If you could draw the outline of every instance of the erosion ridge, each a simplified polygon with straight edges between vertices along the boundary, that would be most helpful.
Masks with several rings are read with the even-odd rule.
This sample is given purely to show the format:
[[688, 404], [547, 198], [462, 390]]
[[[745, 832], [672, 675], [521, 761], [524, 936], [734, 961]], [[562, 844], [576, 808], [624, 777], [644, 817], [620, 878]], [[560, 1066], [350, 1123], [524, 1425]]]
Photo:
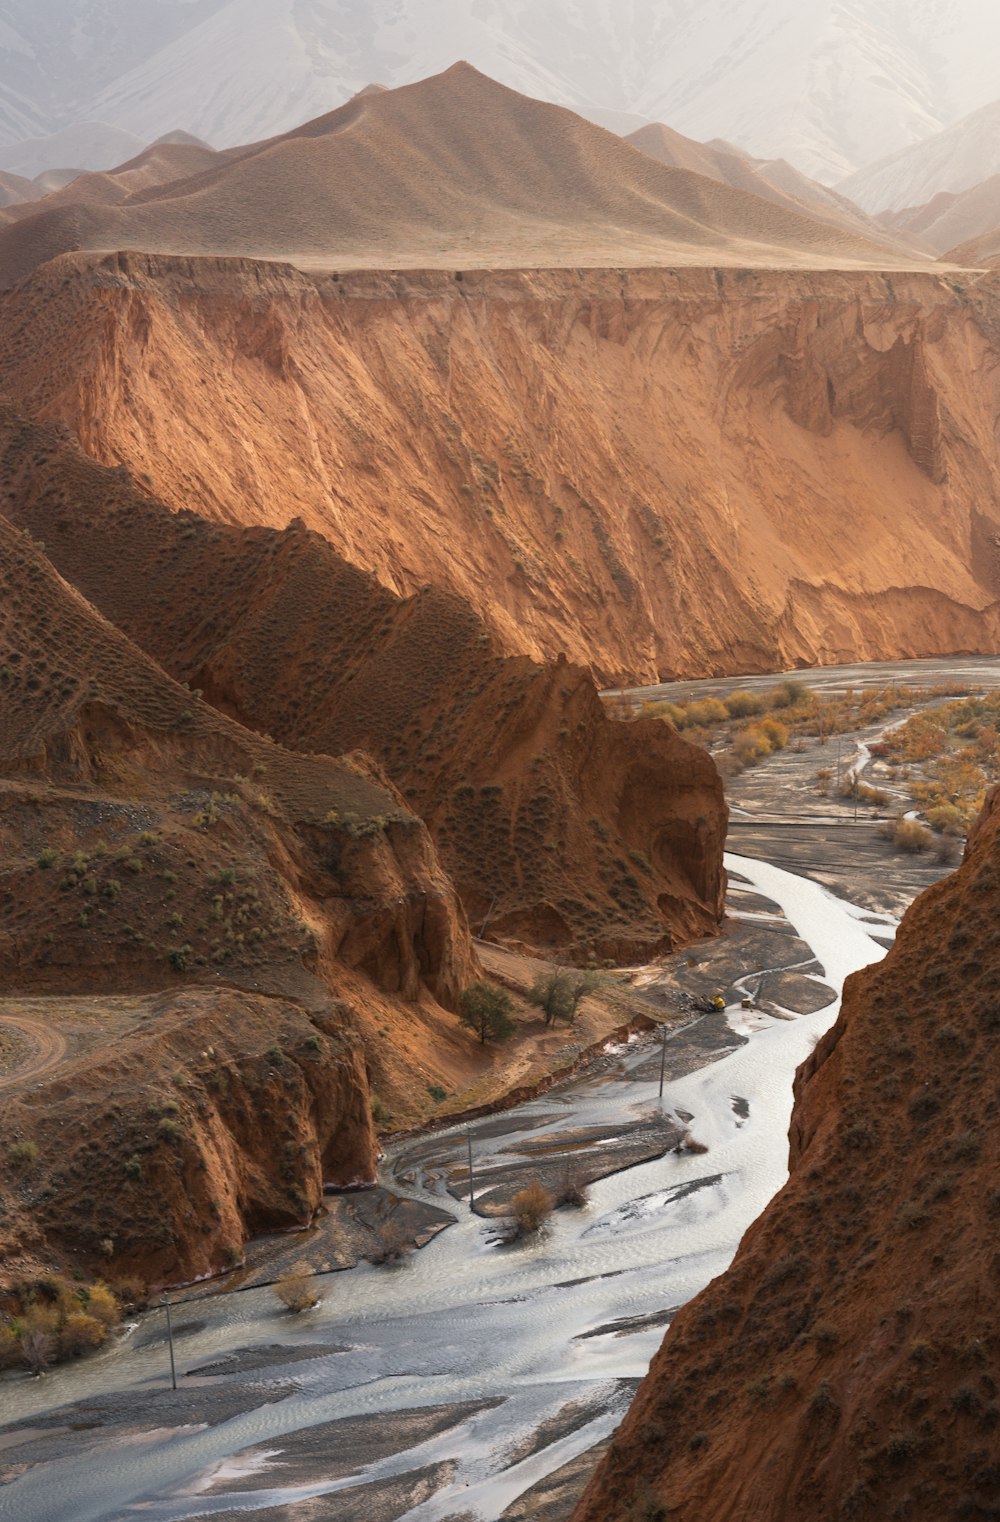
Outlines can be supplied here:
[[283, 527], [296, 516], [401, 595], [431, 582], [468, 600], [508, 649], [548, 659], [562, 651], [606, 681], [997, 649], [1000, 504], [993, 455], [997, 395], [995, 283], [989, 276], [694, 270], [358, 273], [320, 279], [276, 264], [129, 254], [62, 257], [1, 299], [0, 381], [34, 419], [62, 419], [101, 464], [125, 463], [157, 494], [215, 520]]
[[215, 525], [152, 500], [121, 467], [109, 471], [83, 455], [59, 425], [33, 425], [0, 407], [0, 503], [15, 522], [43, 540], [58, 567], [105, 615], [176, 677], [201, 690], [216, 707], [295, 750], [336, 755], [360, 749], [373, 755], [426, 825], [472, 919], [489, 918], [491, 934], [577, 959], [635, 960], [662, 953], [696, 936], [714, 933], [723, 910], [725, 806], [720, 779], [706, 753], [656, 721], [619, 724], [607, 718], [589, 674], [561, 660], [542, 665], [503, 653], [471, 608], [456, 595], [428, 587], [403, 600], [342, 559], [324, 538], [297, 522], [281, 531]]
[[[1, 1122], [2, 1257], [7, 1271], [53, 1253], [89, 1269], [160, 1280], [217, 1270], [238, 1258], [244, 1235], [261, 1227], [305, 1222], [320, 1201], [324, 1179], [344, 1183], [373, 1178], [376, 1155], [370, 1083], [392, 1075], [398, 1036], [410, 1084], [428, 1081], [454, 1022], [439, 1006], [453, 1005], [476, 970], [465, 917], [423, 825], [361, 752], [343, 760], [295, 754], [239, 726], [173, 680], [56, 574], [39, 543], [0, 517], [0, 686], [5, 714], [0, 749], [3, 832], [0, 1035], [6, 1010], [23, 1031], [25, 1012], [64, 1035], [65, 1056], [22, 1084], [8, 1084]], [[391, 1039], [372, 1042], [369, 1025], [378, 1019]]]
[[995, 790], [972, 834], [961, 870], [925, 892], [908, 911], [886, 961], [848, 979], [841, 1015], [797, 1074], [788, 1184], [747, 1231], [732, 1266], [678, 1314], [609, 1452], [574, 1516], [575, 1522], [602, 1522], [610, 1516], [674, 1516], [716, 1522], [737, 1514], [767, 1522], [800, 1522], [822, 1517], [988, 1517], [994, 1513], [1000, 1478], [996, 1365], [1000, 1342], [996, 1305], [1000, 1105], [996, 1083], [998, 938], [995, 929], [1000, 883], [1000, 794]]

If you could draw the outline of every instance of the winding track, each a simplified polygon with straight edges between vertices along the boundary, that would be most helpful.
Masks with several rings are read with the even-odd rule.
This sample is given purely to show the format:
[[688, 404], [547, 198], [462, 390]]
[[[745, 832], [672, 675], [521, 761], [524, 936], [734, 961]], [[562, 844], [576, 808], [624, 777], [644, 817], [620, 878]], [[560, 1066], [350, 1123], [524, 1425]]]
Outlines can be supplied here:
[[46, 1023], [26, 1016], [0, 1015], [0, 1028], [6, 1027], [16, 1031], [28, 1039], [31, 1049], [30, 1055], [12, 1069], [0, 1073], [0, 1090], [22, 1084], [26, 1081], [49, 1073], [63, 1061], [67, 1054], [67, 1041], [63, 1035]]

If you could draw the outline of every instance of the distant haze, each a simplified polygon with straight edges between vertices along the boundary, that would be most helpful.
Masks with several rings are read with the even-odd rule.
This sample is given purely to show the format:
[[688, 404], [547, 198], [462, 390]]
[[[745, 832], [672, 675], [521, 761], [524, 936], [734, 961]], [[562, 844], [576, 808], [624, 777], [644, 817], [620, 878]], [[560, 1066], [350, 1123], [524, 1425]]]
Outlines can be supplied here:
[[43, 136], [81, 121], [103, 122], [146, 142], [179, 126], [221, 147], [279, 132], [331, 108], [374, 79], [392, 87], [435, 73], [461, 58], [518, 90], [583, 111], [624, 113], [663, 122], [697, 139], [725, 138], [763, 158], [783, 157], [828, 183], [930, 135], [1000, 95], [995, 63], [1000, 42], [1000, 9], [995, 0], [689, 0], [414, 0], [6, 0], [0, 22], [0, 145]]

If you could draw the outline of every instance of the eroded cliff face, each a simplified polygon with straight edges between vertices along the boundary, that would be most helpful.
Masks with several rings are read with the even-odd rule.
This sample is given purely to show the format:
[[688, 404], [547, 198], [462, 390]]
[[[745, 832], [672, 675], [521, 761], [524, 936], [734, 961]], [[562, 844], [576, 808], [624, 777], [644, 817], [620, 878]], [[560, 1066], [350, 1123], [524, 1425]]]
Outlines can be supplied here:
[[658, 721], [613, 722], [603, 708], [589, 673], [561, 659], [543, 664], [505, 653], [472, 608], [454, 594], [430, 588], [402, 600], [337, 555], [326, 539], [297, 522], [282, 532], [211, 524], [191, 513], [177, 515], [142, 491], [127, 472], [98, 467], [53, 425], [33, 425], [0, 407], [0, 487], [13, 519], [44, 542], [66, 576], [130, 638], [224, 713], [298, 751], [336, 755], [360, 749], [374, 756], [425, 824], [474, 924], [488, 917], [492, 934], [575, 959], [640, 960], [715, 931], [723, 910], [726, 809], [720, 777], [707, 754]]
[[298, 515], [346, 557], [404, 595], [429, 582], [460, 595], [486, 619], [505, 649], [547, 658], [563, 652], [607, 681], [997, 649], [1000, 513], [995, 440], [999, 412], [996, 280], [984, 276], [976, 286], [929, 274], [668, 270], [307, 275], [276, 264], [122, 254], [60, 257], [3, 297], [2, 384], [34, 417], [63, 419], [98, 462], [127, 465], [168, 501], [222, 522], [283, 527]]
[[1000, 872], [1000, 795], [994, 792], [972, 837], [962, 869], [921, 896], [907, 914], [886, 961], [849, 979], [840, 1018], [797, 1074], [789, 1182], [743, 1239], [733, 1265], [677, 1316], [603, 1464], [575, 1514], [575, 1522], [676, 1518], [691, 1522], [813, 1522], [817, 1518], [985, 1518], [995, 1515], [1000, 1486], [999, 1253], [1000, 1090], [997, 1081]]

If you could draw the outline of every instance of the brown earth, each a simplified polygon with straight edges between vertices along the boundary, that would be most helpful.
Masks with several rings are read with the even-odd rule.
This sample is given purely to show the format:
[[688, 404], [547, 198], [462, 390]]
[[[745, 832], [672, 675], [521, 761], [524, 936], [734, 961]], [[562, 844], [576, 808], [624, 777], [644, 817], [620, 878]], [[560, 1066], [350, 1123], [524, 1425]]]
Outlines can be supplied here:
[[[342, 1183], [373, 1177], [376, 1156], [369, 1082], [421, 1086], [468, 1043], [447, 1013], [476, 970], [465, 919], [425, 829], [363, 754], [342, 760], [293, 754], [224, 717], [168, 676], [56, 575], [39, 544], [0, 517], [0, 676], [4, 721], [0, 741], [3, 861], [0, 870], [0, 1025], [29, 1049], [9, 1063], [0, 1131], [1, 1255], [7, 1272], [47, 1251], [91, 1269], [101, 1243], [111, 1272], [174, 1277], [216, 1269], [258, 1225], [306, 1221], [319, 1200], [323, 1178]], [[375, 1021], [396, 1033], [376, 1053]], [[21, 1157], [17, 1144], [35, 1143], [38, 1158]]]
[[399, 89], [363, 93], [337, 110], [282, 136], [217, 155], [213, 165], [166, 183], [92, 175], [43, 202], [35, 212], [0, 231], [0, 285], [10, 285], [59, 252], [126, 248], [286, 260], [314, 267], [524, 267], [703, 262], [765, 265], [811, 263], [839, 266], [913, 263], [913, 255], [889, 245], [889, 239], [816, 222], [803, 207], [788, 207], [682, 168], [667, 167], [569, 110], [519, 95], [460, 62], [444, 73]]
[[841, 1016], [797, 1074], [788, 1184], [746, 1234], [732, 1266], [677, 1316], [619, 1433], [575, 1515], [576, 1522], [670, 1518], [693, 1522], [813, 1522], [814, 1518], [949, 1519], [995, 1517], [1000, 1489], [1000, 1317], [997, 1312], [1000, 1130], [995, 1050], [1000, 1021], [996, 982], [1000, 973], [1000, 795], [994, 792], [970, 841], [963, 867], [914, 903], [885, 962], [848, 980]]
[[297, 523], [282, 531], [216, 526], [153, 501], [122, 471], [97, 467], [55, 426], [33, 426], [0, 407], [0, 501], [14, 522], [45, 542], [58, 568], [93, 604], [175, 677], [202, 691], [215, 707], [294, 750], [335, 755], [362, 749], [376, 758], [429, 829], [472, 920], [489, 918], [490, 934], [585, 959], [640, 960], [715, 931], [723, 910], [722, 852], [727, 820], [721, 782], [707, 754], [655, 720], [622, 725], [607, 718], [589, 674], [560, 660], [546, 665], [503, 654], [473, 611], [455, 595], [428, 588], [403, 600], [339, 557], [326, 540]]
[[[782, 160], [759, 160], [724, 142], [701, 142], [687, 137], [664, 124], [651, 122], [625, 139], [641, 151], [668, 166], [687, 170], [757, 196], [793, 212], [876, 242], [884, 241], [889, 224], [881, 225], [843, 196], [811, 179]], [[906, 232], [897, 233], [890, 228], [891, 237], [906, 237]]]
[[1000, 410], [995, 281], [922, 275], [693, 271], [365, 274], [319, 280], [277, 265], [125, 255], [57, 260], [1, 301], [0, 382], [34, 419], [62, 419], [101, 464], [124, 463], [161, 498], [222, 522], [283, 527], [299, 516], [343, 556], [404, 596], [429, 583], [459, 595], [484, 618], [505, 649], [549, 660], [562, 652], [606, 682], [998, 649], [1000, 641], [1000, 509], [994, 424]]

